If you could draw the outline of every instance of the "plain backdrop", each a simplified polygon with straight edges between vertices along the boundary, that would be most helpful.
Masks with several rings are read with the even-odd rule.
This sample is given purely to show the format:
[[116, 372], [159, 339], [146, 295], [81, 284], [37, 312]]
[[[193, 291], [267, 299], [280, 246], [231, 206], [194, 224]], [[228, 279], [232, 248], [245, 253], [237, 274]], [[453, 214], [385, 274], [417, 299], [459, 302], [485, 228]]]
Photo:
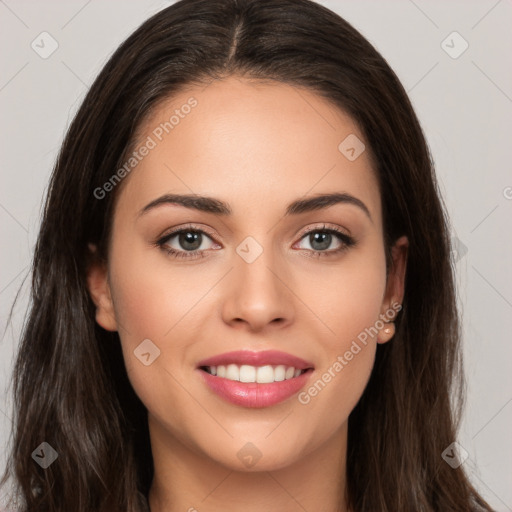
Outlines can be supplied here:
[[[452, 232], [456, 246], [458, 294], [464, 325], [464, 350], [468, 390], [465, 414], [458, 441], [470, 456], [464, 463], [478, 489], [498, 511], [512, 511], [512, 439], [510, 435], [512, 412], [512, 313], [512, 227], [512, 68], [512, 4], [511, 0], [449, 1], [405, 0], [387, 1], [324, 0], [319, 2], [340, 14], [373, 43], [401, 79], [418, 114], [434, 158], [444, 199], [452, 222]], [[23, 286], [10, 325], [6, 325], [12, 303], [29, 270], [40, 219], [41, 204], [55, 158], [68, 125], [94, 78], [116, 47], [145, 19], [173, 2], [142, 0], [133, 1], [78, 0], [54, 2], [0, 0], [0, 42], [2, 47], [0, 85], [1, 144], [0, 233], [2, 242], [0, 284], [2, 335], [0, 346], [0, 464], [5, 463], [12, 413], [10, 377], [21, 324], [26, 309], [28, 278]], [[32, 48], [44, 36], [46, 51], [57, 48], [49, 57]]]

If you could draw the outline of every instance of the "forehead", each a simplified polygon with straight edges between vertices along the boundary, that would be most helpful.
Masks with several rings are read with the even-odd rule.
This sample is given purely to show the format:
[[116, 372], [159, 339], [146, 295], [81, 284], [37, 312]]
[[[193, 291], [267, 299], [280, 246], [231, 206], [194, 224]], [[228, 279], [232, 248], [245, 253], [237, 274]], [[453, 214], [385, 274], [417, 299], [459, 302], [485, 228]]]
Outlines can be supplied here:
[[279, 207], [299, 197], [320, 193], [345, 192], [355, 195], [366, 203], [374, 218], [380, 219], [380, 196], [368, 146], [363, 150], [364, 136], [352, 117], [310, 90], [278, 82], [263, 82], [233, 77], [200, 86], [191, 86], [158, 105], [139, 128], [135, 151], [145, 146], [149, 148], [130, 173], [121, 196], [129, 197], [131, 206], [142, 208], [147, 202], [164, 193], [188, 193], [212, 196], [227, 200], [235, 211], [262, 204]]

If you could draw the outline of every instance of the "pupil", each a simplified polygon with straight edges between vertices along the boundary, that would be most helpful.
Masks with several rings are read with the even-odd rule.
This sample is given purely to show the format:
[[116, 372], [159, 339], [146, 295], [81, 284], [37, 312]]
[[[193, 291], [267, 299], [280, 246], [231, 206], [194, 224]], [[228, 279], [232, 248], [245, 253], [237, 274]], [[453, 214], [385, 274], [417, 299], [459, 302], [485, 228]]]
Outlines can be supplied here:
[[[179, 240], [180, 244], [183, 248], [191, 251], [196, 250], [200, 247], [201, 243], [201, 238], [200, 240], [201, 235], [200, 233], [192, 232], [180, 233]], [[192, 243], [192, 246], [188, 245]]]
[[[310, 242], [313, 249], [319, 250], [328, 249], [328, 248], [330, 244], [332, 235], [329, 233], [316, 233], [312, 235], [311, 234]], [[314, 243], [319, 243], [320, 245], [315, 247]]]

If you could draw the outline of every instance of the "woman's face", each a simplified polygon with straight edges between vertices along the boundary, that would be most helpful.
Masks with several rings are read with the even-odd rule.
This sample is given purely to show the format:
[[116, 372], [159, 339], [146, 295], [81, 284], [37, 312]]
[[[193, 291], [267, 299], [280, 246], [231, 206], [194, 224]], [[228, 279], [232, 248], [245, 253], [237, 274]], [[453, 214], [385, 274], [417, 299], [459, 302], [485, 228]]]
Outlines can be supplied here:
[[[392, 320], [395, 306], [402, 298], [406, 241], [401, 240], [390, 275], [386, 276], [380, 196], [368, 149], [364, 150], [362, 134], [352, 119], [312, 92], [275, 82], [264, 84], [232, 77], [203, 87], [191, 87], [153, 112], [140, 131], [136, 167], [127, 172], [115, 208], [107, 269], [92, 267], [89, 276], [90, 291], [97, 305], [97, 322], [106, 329], [119, 331], [127, 371], [134, 389], [147, 408], [153, 447], [185, 451], [243, 471], [280, 469], [330, 444], [345, 440], [348, 416], [362, 395], [372, 369], [377, 344], [393, 336], [382, 328], [383, 321]], [[198, 196], [186, 206], [169, 195]], [[314, 197], [338, 193], [337, 200], [309, 202]], [[243, 354], [221, 356], [237, 350]]]

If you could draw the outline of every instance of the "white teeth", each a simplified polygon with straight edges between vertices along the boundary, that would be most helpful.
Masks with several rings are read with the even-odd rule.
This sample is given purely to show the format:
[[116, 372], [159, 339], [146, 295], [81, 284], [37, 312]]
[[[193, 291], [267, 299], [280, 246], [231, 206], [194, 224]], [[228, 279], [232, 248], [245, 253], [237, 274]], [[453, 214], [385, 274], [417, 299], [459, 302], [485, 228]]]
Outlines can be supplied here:
[[258, 367], [256, 377], [256, 382], [261, 383], [269, 383], [274, 382], [274, 371], [272, 367], [272, 366], [267, 365], [267, 366]]
[[225, 378], [229, 379], [230, 380], [239, 381], [240, 379], [240, 372], [239, 367], [235, 364], [230, 364], [227, 366]]
[[285, 378], [286, 380], [293, 378], [295, 369], [293, 367], [289, 367], [286, 369]]
[[274, 368], [274, 380], [277, 381], [281, 381], [285, 380], [286, 367], [284, 365], [280, 365]]
[[243, 382], [255, 382], [256, 380], [256, 368], [252, 366], [246, 365], [242, 365], [240, 368], [240, 381]]
[[302, 370], [282, 365], [275, 366], [267, 365], [259, 367], [248, 365], [243, 365], [239, 366], [235, 364], [212, 366], [208, 367], [208, 372], [212, 375], [230, 380], [251, 383], [255, 382], [260, 383], [268, 383], [284, 381], [301, 375]]

